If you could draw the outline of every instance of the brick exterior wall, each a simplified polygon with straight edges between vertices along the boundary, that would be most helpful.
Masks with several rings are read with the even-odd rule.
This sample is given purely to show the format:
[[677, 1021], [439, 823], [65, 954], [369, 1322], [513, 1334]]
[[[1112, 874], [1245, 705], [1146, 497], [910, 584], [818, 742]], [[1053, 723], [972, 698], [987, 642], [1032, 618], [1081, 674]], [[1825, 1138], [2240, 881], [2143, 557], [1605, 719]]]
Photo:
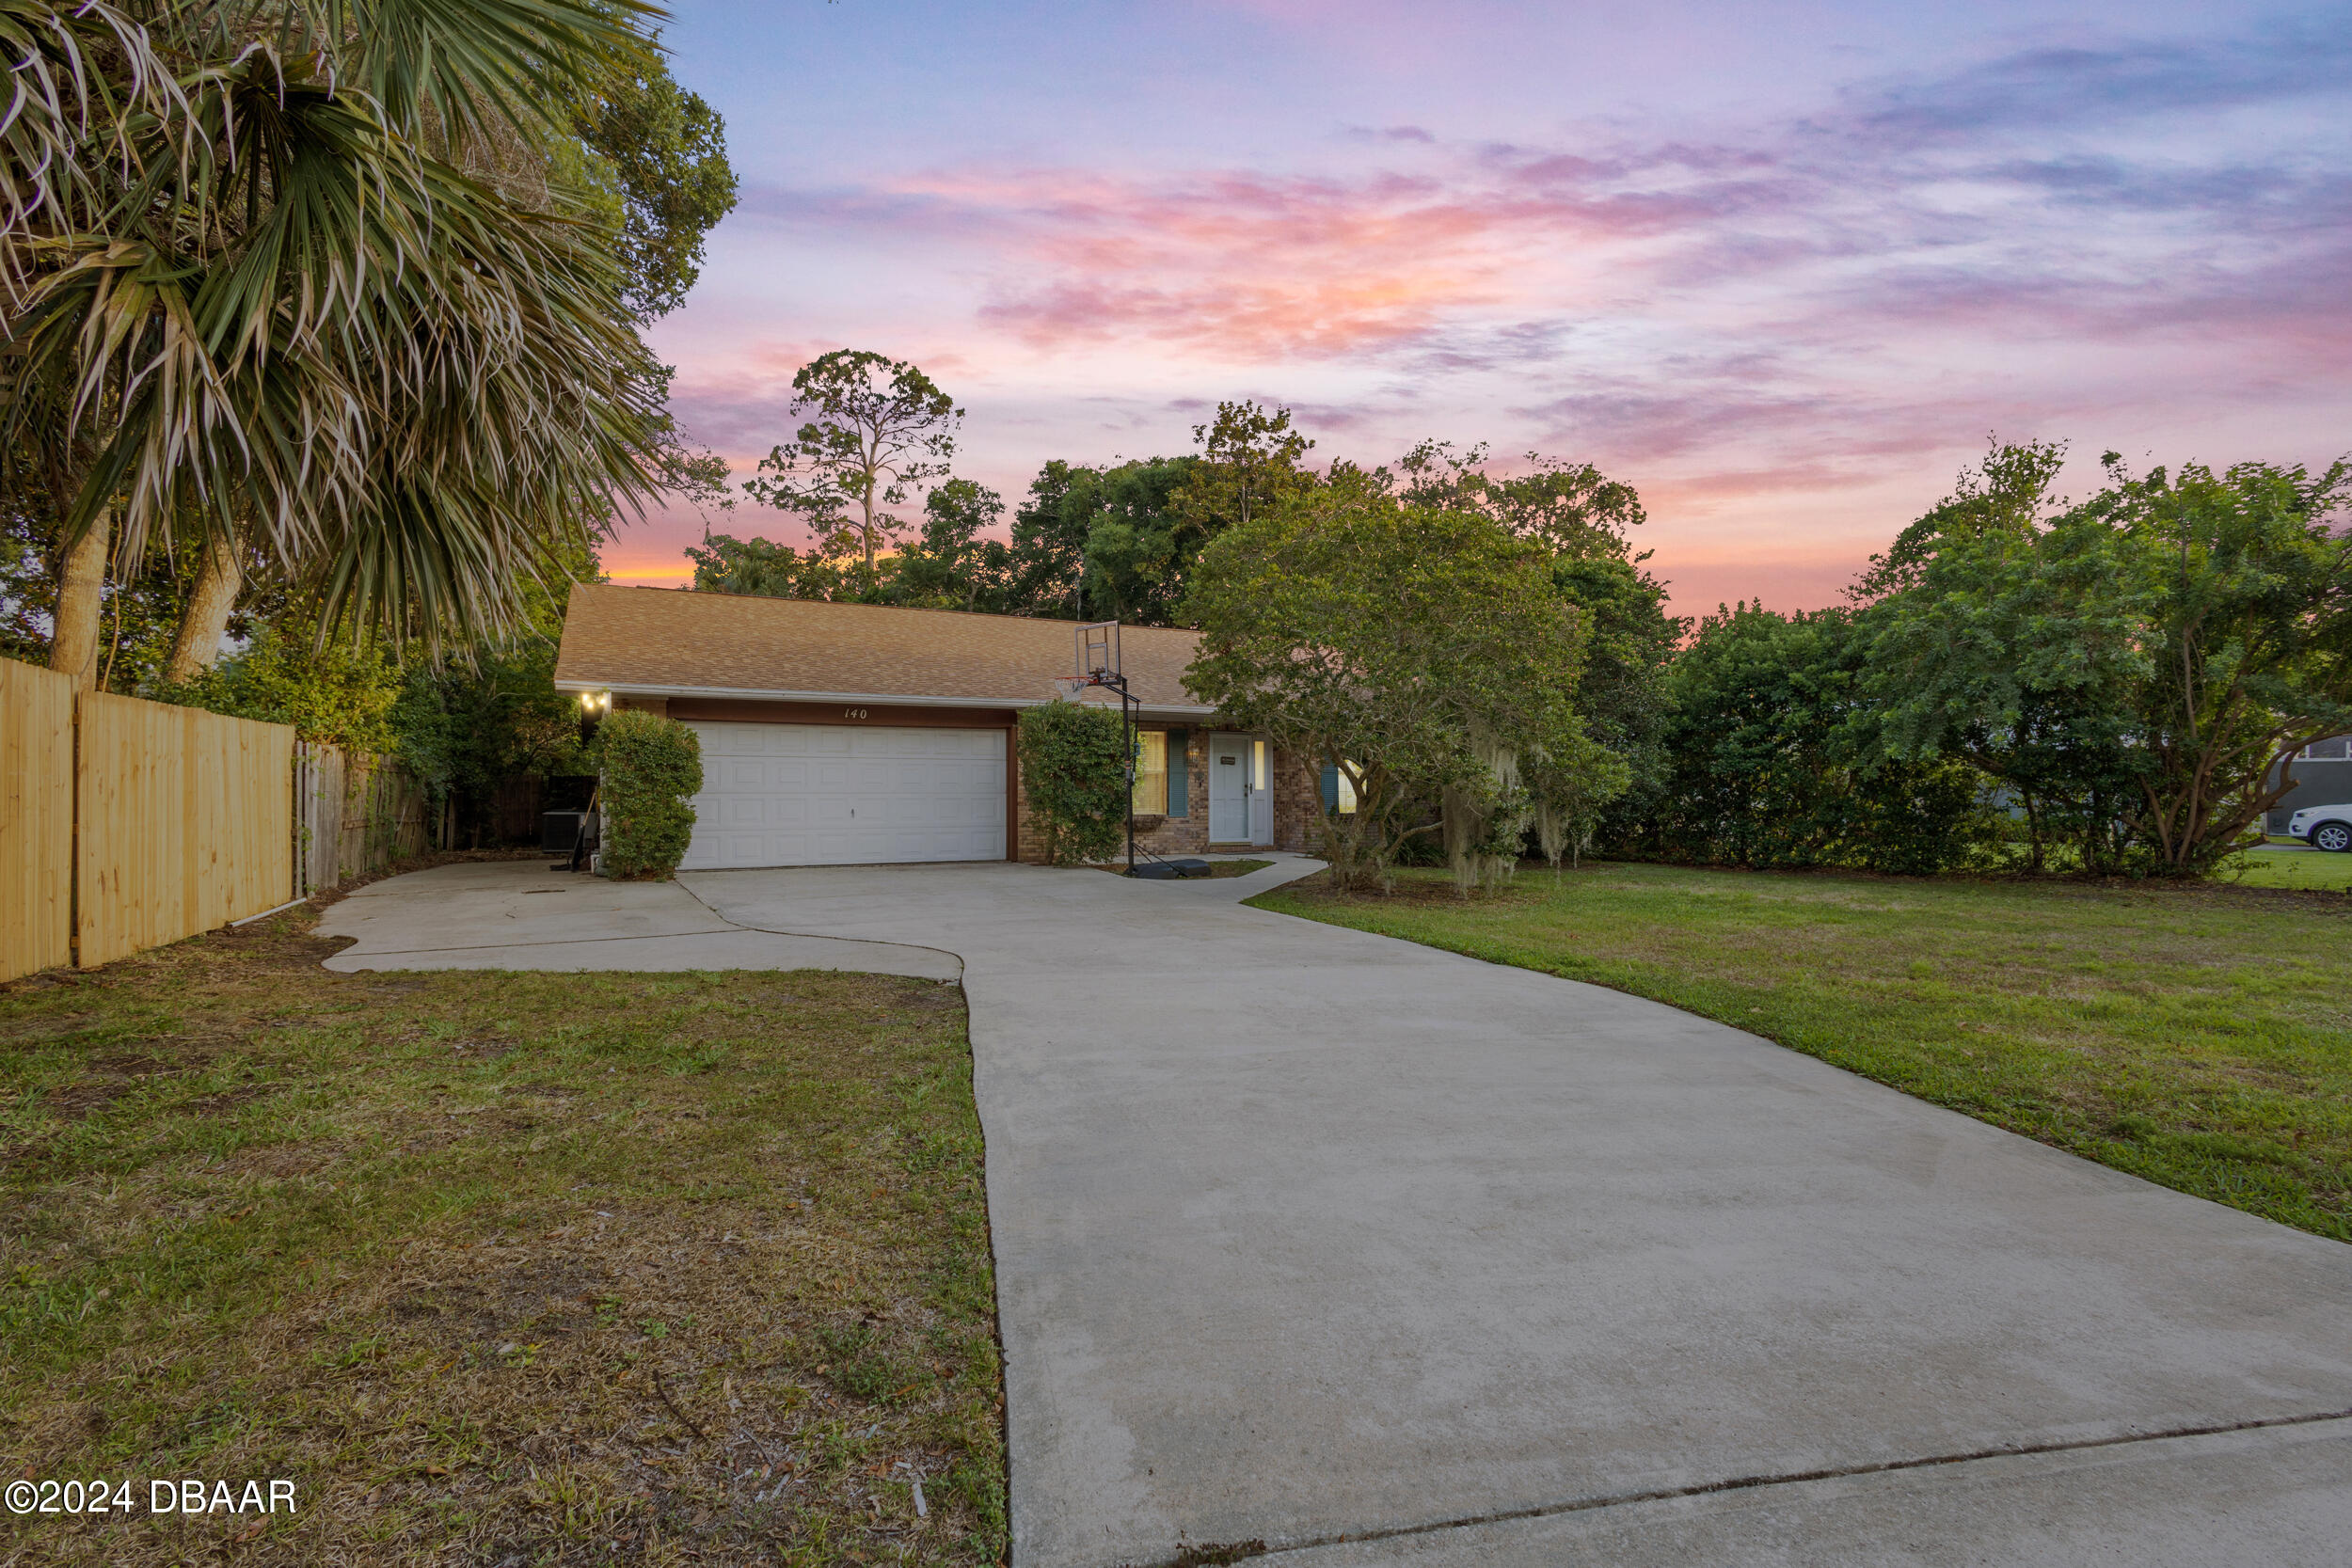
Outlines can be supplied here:
[[[1204, 853], [1209, 847], [1208, 747], [1211, 729], [1190, 727], [1184, 760], [1187, 814], [1183, 816], [1136, 816], [1137, 849], [1168, 858]], [[1270, 759], [1273, 813], [1271, 847], [1296, 853], [1312, 852], [1322, 811], [1320, 771], [1313, 764], [1277, 748]], [[1019, 832], [1017, 859], [1027, 863], [1044, 863], [1042, 836], [1031, 820], [1025, 783], [1017, 783]], [[1218, 853], [1246, 851], [1248, 845], [1219, 845]], [[1144, 730], [1160, 730], [1167, 726], [1145, 724]]]
[[1313, 853], [1319, 847], [1323, 806], [1320, 765], [1312, 759], [1277, 749], [1272, 759], [1274, 800], [1274, 847], [1295, 853]]
[[1025, 776], [1019, 763], [1018, 737], [1016, 733], [1009, 738], [1009, 768], [1013, 774], [1016, 801], [1017, 842], [1011, 858], [1023, 863], [1046, 864], [1042, 835], [1030, 814]]

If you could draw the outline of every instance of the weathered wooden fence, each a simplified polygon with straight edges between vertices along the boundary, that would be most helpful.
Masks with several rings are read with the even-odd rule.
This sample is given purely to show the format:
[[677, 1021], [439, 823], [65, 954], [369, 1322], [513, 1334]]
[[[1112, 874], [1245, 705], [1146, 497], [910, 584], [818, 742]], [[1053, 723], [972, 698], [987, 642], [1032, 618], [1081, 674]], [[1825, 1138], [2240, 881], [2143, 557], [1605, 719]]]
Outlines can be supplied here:
[[516, 775], [502, 779], [496, 787], [489, 815], [492, 832], [497, 842], [511, 844], [536, 842], [540, 835], [542, 812], [545, 808], [546, 781], [537, 775]]
[[266, 911], [294, 897], [292, 772], [294, 734], [293, 728], [127, 697], [86, 692], [80, 699], [75, 843], [76, 962], [87, 968]]
[[69, 676], [0, 657], [0, 980], [72, 960], [74, 788], [73, 684]]
[[425, 852], [430, 837], [426, 800], [420, 783], [403, 768], [373, 752], [347, 755], [339, 746], [304, 742], [296, 755], [294, 796], [300, 813], [297, 896], [338, 884], [345, 878], [382, 871], [396, 858]]

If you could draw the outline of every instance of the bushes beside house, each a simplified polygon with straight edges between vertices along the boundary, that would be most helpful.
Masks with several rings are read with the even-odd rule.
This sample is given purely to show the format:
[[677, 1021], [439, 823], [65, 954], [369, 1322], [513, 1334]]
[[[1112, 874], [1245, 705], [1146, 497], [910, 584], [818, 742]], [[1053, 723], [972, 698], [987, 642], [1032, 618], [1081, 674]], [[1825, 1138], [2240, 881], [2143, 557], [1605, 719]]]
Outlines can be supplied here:
[[1045, 855], [1052, 864], [1068, 865], [1106, 859], [1116, 853], [1122, 839], [1130, 789], [1126, 735], [1117, 713], [1071, 702], [1056, 702], [1023, 711], [1019, 722], [1020, 761], [1030, 816], [1041, 834]]
[[684, 724], [648, 713], [623, 709], [603, 720], [596, 739], [604, 828], [601, 849], [602, 874], [618, 879], [668, 879], [684, 857], [696, 816], [688, 800], [702, 789], [703, 776], [698, 737]]

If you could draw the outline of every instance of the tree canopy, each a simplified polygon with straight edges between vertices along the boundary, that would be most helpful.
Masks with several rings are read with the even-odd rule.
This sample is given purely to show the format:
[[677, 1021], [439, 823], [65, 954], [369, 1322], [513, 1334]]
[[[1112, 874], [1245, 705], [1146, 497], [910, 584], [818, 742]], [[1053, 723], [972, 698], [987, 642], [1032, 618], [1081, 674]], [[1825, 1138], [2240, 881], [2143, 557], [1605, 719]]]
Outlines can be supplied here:
[[[0, 232], [15, 353], [0, 374], [11, 506], [47, 514], [53, 659], [90, 678], [104, 581], [132, 582], [187, 533], [208, 538], [184, 603], [173, 673], [207, 661], [253, 570], [294, 587], [312, 623], [362, 622], [395, 644], [496, 638], [517, 630], [523, 587], [672, 478], [661, 398], [666, 383], [633, 329], [691, 280], [683, 266], [733, 192], [715, 118], [678, 98], [640, 23], [660, 13], [592, 0], [498, 0], [422, 9], [384, 0], [198, 4], [167, 6], [23, 4], [1, 17], [37, 89], [0, 138], [0, 183], [16, 194]], [[584, 115], [602, 150], [579, 139]]]
[[594, 81], [572, 106], [572, 126], [594, 157], [592, 175], [600, 175], [621, 208], [617, 235], [627, 281], [623, 300], [639, 321], [650, 321], [679, 308], [700, 275], [706, 235], [737, 203], [737, 177], [726, 156], [723, 121], [703, 98], [675, 82], [659, 49], [660, 30], [646, 33], [646, 48], [623, 56]]
[[1204, 633], [1200, 655], [1184, 678], [1188, 691], [1241, 727], [1263, 730], [1294, 753], [1337, 768], [1352, 787], [1357, 810], [1329, 819], [1328, 847], [1335, 879], [1346, 885], [1380, 880], [1408, 839], [1444, 829], [1428, 808], [1450, 796], [1454, 822], [1479, 824], [1455, 848], [1479, 860], [1516, 854], [1532, 809], [1517, 775], [1517, 758], [1536, 753], [1570, 758], [1582, 739], [1572, 699], [1584, 641], [1580, 614], [1553, 590], [1543, 550], [1475, 513], [1401, 503], [1372, 477], [1346, 471], [1227, 529], [1205, 548], [1185, 610]]
[[2244, 462], [2219, 473], [2195, 463], [2135, 477], [2109, 452], [2107, 488], [2042, 524], [1947, 537], [1909, 587], [1878, 605], [1872, 651], [1885, 746], [1892, 754], [1920, 758], [1948, 750], [2025, 788], [2081, 792], [2072, 814], [2094, 832], [2106, 812], [2162, 873], [2207, 871], [2289, 786], [2271, 770], [2311, 741], [2352, 728], [2352, 542], [2341, 526], [2352, 468], [2342, 461], [2315, 476], [2302, 467]]

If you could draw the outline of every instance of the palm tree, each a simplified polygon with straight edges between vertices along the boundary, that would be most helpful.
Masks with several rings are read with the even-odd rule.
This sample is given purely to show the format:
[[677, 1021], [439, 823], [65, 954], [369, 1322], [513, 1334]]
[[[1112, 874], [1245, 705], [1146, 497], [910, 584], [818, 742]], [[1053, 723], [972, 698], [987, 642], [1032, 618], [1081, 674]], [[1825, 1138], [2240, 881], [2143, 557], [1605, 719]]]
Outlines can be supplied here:
[[8, 341], [0, 352], [0, 410], [8, 437], [72, 477], [53, 666], [82, 671], [90, 654], [69, 639], [95, 626], [97, 572], [110, 546], [127, 560], [176, 528], [200, 528], [209, 541], [182, 649], [199, 664], [217, 643], [245, 545], [262, 550], [318, 594], [321, 617], [425, 643], [505, 630], [532, 575], [620, 506], [642, 504], [660, 409], [655, 372], [621, 302], [624, 280], [604, 226], [553, 170], [562, 107], [584, 82], [644, 45], [629, 23], [655, 14], [621, 0], [96, 0], [81, 4], [0, 0], [0, 46], [16, 50], [16, 100], [0, 127], [0, 286], [8, 289]]

